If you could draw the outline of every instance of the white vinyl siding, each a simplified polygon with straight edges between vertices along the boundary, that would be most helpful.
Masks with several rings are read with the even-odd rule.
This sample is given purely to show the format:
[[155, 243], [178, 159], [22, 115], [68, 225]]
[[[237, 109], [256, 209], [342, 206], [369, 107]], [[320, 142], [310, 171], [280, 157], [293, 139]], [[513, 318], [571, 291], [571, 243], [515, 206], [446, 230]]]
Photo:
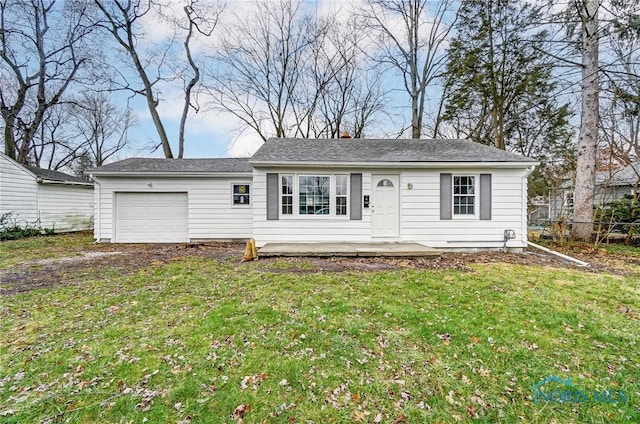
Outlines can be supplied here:
[[[345, 175], [349, 174], [343, 169], [316, 169], [310, 168], [300, 172], [294, 172], [290, 169], [269, 169], [268, 173], [278, 173], [280, 184], [280, 214], [278, 220], [267, 220], [266, 211], [266, 177], [267, 171], [262, 169], [255, 169], [253, 183], [253, 210], [254, 236], [259, 247], [268, 242], [319, 242], [370, 241], [370, 214], [368, 208], [363, 209], [362, 220], [349, 220], [347, 216], [336, 216], [334, 211], [329, 215], [286, 215], [282, 213], [283, 206], [282, 181], [284, 176], [293, 176], [293, 180], [297, 181], [297, 175], [319, 176], [326, 175], [332, 175], [332, 186], [335, 175]], [[370, 192], [371, 174], [363, 174], [363, 192], [366, 194]], [[294, 199], [297, 204], [297, 190], [293, 190]], [[363, 172], [354, 169], [349, 172]], [[333, 198], [331, 204], [335, 204]]]
[[90, 230], [93, 226], [93, 186], [49, 184], [39, 184], [39, 193], [40, 220], [43, 228], [53, 228], [56, 232], [69, 231]]
[[[178, 178], [160, 177], [104, 177], [96, 177], [100, 185], [99, 203], [96, 204], [96, 216], [100, 215], [100, 222], [96, 224], [95, 238], [100, 241], [112, 241], [113, 235], [113, 204], [114, 192], [188, 192], [188, 241], [225, 240], [248, 239], [252, 237], [252, 207], [233, 207], [231, 193], [232, 184], [251, 184], [251, 177], [202, 177], [194, 178], [182, 177]], [[256, 191], [252, 184], [251, 191]], [[251, 199], [252, 205], [255, 199]]]
[[163, 242], [172, 242], [176, 243], [188, 241], [188, 193], [126, 192], [116, 192], [115, 197], [115, 223], [114, 236], [115, 242], [122, 243]]
[[[400, 175], [400, 228], [399, 241], [419, 242], [438, 248], [502, 248], [503, 230], [508, 229], [516, 230], [517, 238], [509, 242], [510, 247], [524, 247], [526, 239], [526, 177], [526, 169], [456, 169], [454, 175], [478, 175], [486, 173], [492, 174], [492, 216], [491, 220], [468, 219], [440, 220], [440, 173], [452, 171], [447, 169], [402, 170], [397, 168], [389, 171]], [[337, 216], [280, 216], [278, 220], [266, 220], [266, 169], [255, 169], [253, 184], [253, 231], [258, 247], [270, 242], [371, 242], [371, 208], [363, 208], [362, 221], [349, 221]], [[348, 171], [362, 174], [362, 196], [371, 195], [372, 191], [371, 183], [372, 173], [377, 174], [382, 171], [355, 168]], [[306, 170], [303, 175], [346, 175], [345, 169]], [[292, 169], [282, 168], [267, 171], [284, 175], [297, 175]]]
[[39, 226], [59, 232], [86, 230], [91, 229], [93, 224], [93, 187], [88, 185], [61, 184], [49, 183], [37, 183], [37, 176], [0, 153], [0, 215], [10, 212], [12, 217], [19, 226]]
[[[504, 229], [514, 229], [517, 235], [516, 240], [510, 241], [508, 246], [524, 248], [526, 239], [526, 186], [525, 169], [470, 169], [463, 171], [456, 171], [453, 175], [477, 175], [487, 173], [492, 173], [492, 220], [465, 219], [439, 220], [439, 174], [449, 170], [405, 170], [401, 175], [401, 240], [420, 242], [436, 248], [497, 248], [502, 246], [503, 233]], [[412, 190], [407, 189], [408, 183], [412, 183]]]
[[0, 153], [0, 215], [11, 213], [11, 217], [16, 220], [17, 224], [21, 226], [36, 224], [38, 218], [37, 182], [35, 176], [24, 168], [9, 159]]

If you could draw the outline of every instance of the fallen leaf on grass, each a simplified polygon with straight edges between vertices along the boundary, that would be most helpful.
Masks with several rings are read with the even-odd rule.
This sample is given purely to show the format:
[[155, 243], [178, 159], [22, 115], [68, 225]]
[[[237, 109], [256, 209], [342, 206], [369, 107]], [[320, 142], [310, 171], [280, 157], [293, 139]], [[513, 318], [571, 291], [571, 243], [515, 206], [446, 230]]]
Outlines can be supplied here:
[[476, 409], [473, 405], [467, 405], [466, 408], [466, 410], [468, 414], [471, 418], [478, 418], [478, 415]]
[[450, 344], [451, 335], [448, 333], [441, 333], [443, 334], [437, 333], [437, 335], [443, 343], [443, 344], [448, 345]]
[[250, 387], [255, 391], [257, 387], [263, 380], [267, 378], [267, 373], [263, 373], [250, 376], [246, 376], [241, 380], [240, 385], [241, 390], [245, 390]]
[[250, 408], [250, 406], [245, 404], [241, 404], [235, 408], [231, 416], [232, 419], [239, 419], [243, 418], [245, 414], [249, 412]]

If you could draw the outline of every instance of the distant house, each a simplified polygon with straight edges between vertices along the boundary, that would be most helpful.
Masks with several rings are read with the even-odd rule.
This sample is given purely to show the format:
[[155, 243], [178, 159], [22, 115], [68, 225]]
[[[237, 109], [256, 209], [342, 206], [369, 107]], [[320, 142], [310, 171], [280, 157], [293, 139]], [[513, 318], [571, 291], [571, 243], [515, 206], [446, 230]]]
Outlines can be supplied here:
[[0, 152], [0, 215], [11, 214], [10, 217], [20, 226], [39, 226], [59, 232], [86, 230], [91, 229], [93, 225], [93, 184], [71, 175], [56, 171], [21, 165], [14, 161], [4, 154]]
[[96, 184], [95, 238], [103, 242], [190, 242], [203, 240], [255, 238], [259, 247], [272, 242], [294, 243], [403, 241], [416, 242], [443, 249], [482, 249], [503, 247], [505, 230], [513, 230], [516, 238], [509, 241], [509, 248], [521, 248], [527, 245], [527, 177], [538, 163], [534, 160], [494, 148], [463, 140], [303, 139], [276, 139], [269, 139], [250, 159], [128, 159], [93, 169], [90, 173]]
[[[622, 198], [626, 195], [638, 195], [638, 190], [640, 190], [640, 162], [636, 162], [621, 168], [609, 171], [600, 171], [595, 174], [595, 194], [593, 200], [594, 206], [602, 205]], [[549, 219], [556, 220], [562, 217], [570, 219], [573, 209], [573, 181], [566, 181], [561, 188], [550, 192], [549, 197]]]
[[640, 161], [626, 166], [617, 170], [604, 172], [598, 172], [596, 175], [596, 196], [594, 200], [594, 204], [604, 204], [621, 198], [627, 195], [633, 195], [637, 193], [640, 185]]

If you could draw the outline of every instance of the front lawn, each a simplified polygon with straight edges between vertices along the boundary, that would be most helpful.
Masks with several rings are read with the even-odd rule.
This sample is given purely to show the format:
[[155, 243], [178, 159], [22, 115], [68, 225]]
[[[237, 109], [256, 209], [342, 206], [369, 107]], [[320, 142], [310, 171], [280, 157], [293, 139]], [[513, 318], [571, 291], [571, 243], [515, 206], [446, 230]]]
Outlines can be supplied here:
[[[75, 285], [4, 296], [0, 305], [0, 422], [113, 422], [214, 423], [243, 421], [247, 423], [368, 422], [400, 423], [433, 422], [640, 422], [640, 284], [636, 277], [500, 263], [472, 265], [472, 272], [407, 269], [365, 272], [317, 272], [313, 267], [284, 260], [239, 264], [235, 259], [186, 257], [145, 267], [123, 277], [116, 274]], [[589, 395], [585, 402], [534, 402], [533, 385], [551, 376], [570, 379], [575, 391]], [[545, 393], [567, 391], [561, 384], [550, 382]]]

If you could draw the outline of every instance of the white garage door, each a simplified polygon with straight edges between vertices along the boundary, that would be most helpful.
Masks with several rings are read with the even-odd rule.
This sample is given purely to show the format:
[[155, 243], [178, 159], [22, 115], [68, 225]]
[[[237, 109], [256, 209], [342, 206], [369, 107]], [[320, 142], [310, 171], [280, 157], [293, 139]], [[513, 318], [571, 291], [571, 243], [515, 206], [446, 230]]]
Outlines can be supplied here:
[[140, 193], [120, 192], [116, 194], [115, 227], [115, 241], [121, 243], [152, 242], [188, 242], [188, 220], [187, 193]]

